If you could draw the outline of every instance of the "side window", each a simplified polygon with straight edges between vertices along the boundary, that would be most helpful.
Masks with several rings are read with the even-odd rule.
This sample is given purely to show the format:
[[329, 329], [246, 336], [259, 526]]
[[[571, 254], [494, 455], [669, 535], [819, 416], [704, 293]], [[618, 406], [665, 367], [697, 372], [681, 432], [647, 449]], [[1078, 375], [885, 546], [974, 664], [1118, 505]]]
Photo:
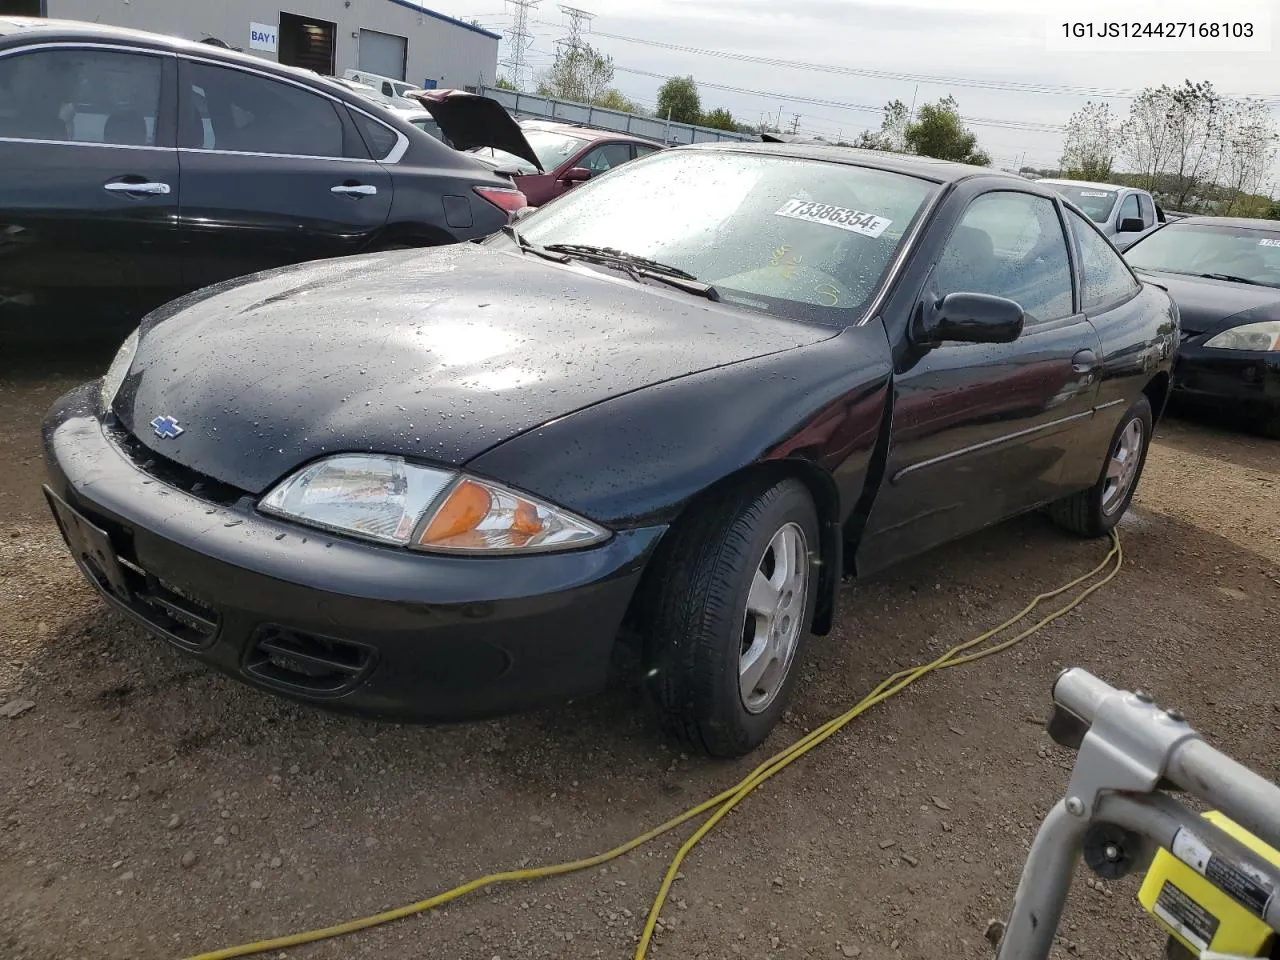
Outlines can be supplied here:
[[[356, 110], [349, 111], [368, 148], [370, 156], [380, 161], [389, 155], [398, 142], [397, 134], [392, 129]], [[420, 120], [413, 123], [423, 129]]]
[[332, 101], [289, 84], [235, 69], [188, 61], [181, 62], [181, 110], [179, 120], [179, 145], [224, 151], [327, 157], [343, 157], [343, 125]]
[[1117, 216], [1117, 224], [1127, 218], [1141, 218], [1138, 205], [1137, 194], [1129, 194], [1123, 201]]
[[635, 156], [637, 159], [651, 154], [657, 152], [661, 148], [640, 144], [634, 144]]
[[577, 164], [590, 170], [593, 175], [598, 175], [624, 163], [631, 159], [630, 145], [623, 143], [609, 143], [596, 148], [589, 153]]
[[1151, 198], [1145, 195], [1138, 195], [1140, 213], [1143, 223], [1145, 229], [1152, 227], [1156, 221], [1155, 209]]
[[156, 56], [100, 50], [59, 49], [33, 52], [0, 59], [0, 137], [138, 146], [154, 146], [161, 89], [162, 59]]
[[1081, 308], [1086, 311], [1120, 299], [1137, 291], [1140, 286], [1118, 253], [1095, 229], [1074, 211], [1068, 210], [1068, 219], [1079, 243], [1083, 279]]
[[1021, 305], [1029, 322], [1052, 320], [1073, 314], [1073, 292], [1067, 244], [1055, 206], [1049, 199], [1019, 192], [1003, 191], [981, 195], [970, 204], [946, 245], [932, 276], [934, 288], [939, 297], [955, 292], [983, 293], [1012, 299]]

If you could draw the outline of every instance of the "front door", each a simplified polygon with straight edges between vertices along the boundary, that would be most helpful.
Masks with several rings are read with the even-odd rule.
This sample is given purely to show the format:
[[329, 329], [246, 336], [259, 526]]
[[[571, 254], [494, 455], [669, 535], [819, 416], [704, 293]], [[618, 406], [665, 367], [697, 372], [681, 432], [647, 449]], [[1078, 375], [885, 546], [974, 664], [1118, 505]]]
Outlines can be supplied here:
[[1017, 301], [1027, 316], [1023, 333], [1013, 344], [948, 344], [926, 349], [911, 344], [907, 329], [888, 331], [895, 342], [895, 398], [885, 480], [870, 516], [858, 555], [858, 570], [863, 574], [1062, 495], [1063, 466], [1083, 437], [1097, 390], [1094, 372], [1101, 348], [1092, 326], [1077, 309], [1068, 243], [1056, 201], [1021, 191], [999, 190], [980, 194], [965, 206], [921, 292], [920, 303], [935, 302], [952, 292], [986, 293]]
[[183, 172], [181, 224], [188, 281], [193, 288], [279, 265], [362, 252], [386, 223], [392, 200], [392, 178], [369, 154], [344, 104], [305, 87], [246, 70], [192, 60], [179, 61], [179, 156]]
[[88, 47], [28, 50], [0, 57], [0, 341], [16, 341], [40, 336], [51, 322], [68, 335], [79, 338], [115, 337], [136, 324], [144, 313], [182, 292], [178, 237], [179, 165], [173, 141], [173, 61], [170, 56]]

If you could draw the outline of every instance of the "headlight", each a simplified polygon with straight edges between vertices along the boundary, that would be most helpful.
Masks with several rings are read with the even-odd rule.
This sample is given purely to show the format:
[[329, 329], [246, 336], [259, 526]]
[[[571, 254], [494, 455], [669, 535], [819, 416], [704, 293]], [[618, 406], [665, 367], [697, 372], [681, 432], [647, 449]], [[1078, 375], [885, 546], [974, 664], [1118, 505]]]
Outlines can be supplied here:
[[122, 343], [102, 380], [100, 391], [100, 405], [103, 412], [108, 412], [131, 366], [137, 351], [139, 334], [136, 328]]
[[259, 502], [262, 511], [313, 526], [414, 549], [461, 553], [499, 553], [569, 549], [593, 544], [608, 538], [609, 532], [568, 512], [502, 486], [449, 471], [417, 465], [395, 456], [344, 454], [318, 461], [283, 481]]
[[1216, 335], [1206, 342], [1205, 346], [1210, 348], [1258, 351], [1280, 351], [1280, 320], [1251, 323], [1227, 330]]

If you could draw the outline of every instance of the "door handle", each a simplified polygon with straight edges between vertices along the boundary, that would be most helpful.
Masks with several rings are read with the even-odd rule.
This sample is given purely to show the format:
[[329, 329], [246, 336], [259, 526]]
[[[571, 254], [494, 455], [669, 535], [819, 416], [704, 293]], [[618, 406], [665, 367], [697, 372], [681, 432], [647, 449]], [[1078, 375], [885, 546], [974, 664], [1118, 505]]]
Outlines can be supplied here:
[[338, 195], [369, 196], [376, 195], [377, 189], [375, 185], [359, 184], [344, 184], [331, 187], [331, 192]]
[[1072, 369], [1074, 373], [1081, 374], [1088, 374], [1093, 370], [1097, 362], [1096, 354], [1090, 349], [1085, 349], [1078, 351], [1072, 358]]
[[104, 184], [104, 189], [110, 192], [119, 193], [131, 193], [155, 195], [169, 195], [171, 191], [170, 185], [162, 182], [142, 182], [138, 183], [119, 181], [113, 181]]

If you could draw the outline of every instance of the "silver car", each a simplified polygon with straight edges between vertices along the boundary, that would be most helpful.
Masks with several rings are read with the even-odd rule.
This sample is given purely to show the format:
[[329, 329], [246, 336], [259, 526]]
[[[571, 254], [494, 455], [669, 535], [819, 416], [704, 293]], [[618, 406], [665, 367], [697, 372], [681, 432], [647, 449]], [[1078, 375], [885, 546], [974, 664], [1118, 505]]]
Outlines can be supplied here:
[[1147, 190], [1119, 185], [1067, 179], [1042, 179], [1037, 181], [1051, 187], [1071, 202], [1089, 217], [1119, 250], [1123, 250], [1156, 228], [1166, 222], [1165, 214]]

